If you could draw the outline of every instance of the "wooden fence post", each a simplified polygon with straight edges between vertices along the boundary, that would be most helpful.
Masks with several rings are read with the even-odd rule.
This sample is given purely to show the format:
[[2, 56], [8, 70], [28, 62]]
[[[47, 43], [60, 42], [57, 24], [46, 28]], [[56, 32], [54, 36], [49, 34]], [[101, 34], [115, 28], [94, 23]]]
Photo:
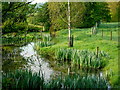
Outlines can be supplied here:
[[73, 47], [73, 34], [70, 38], [70, 47]]
[[99, 46], [98, 48], [97, 46], [96, 53], [97, 58], [98, 58], [99, 48]]
[[112, 40], [112, 32], [111, 30], [111, 35], [110, 40]]

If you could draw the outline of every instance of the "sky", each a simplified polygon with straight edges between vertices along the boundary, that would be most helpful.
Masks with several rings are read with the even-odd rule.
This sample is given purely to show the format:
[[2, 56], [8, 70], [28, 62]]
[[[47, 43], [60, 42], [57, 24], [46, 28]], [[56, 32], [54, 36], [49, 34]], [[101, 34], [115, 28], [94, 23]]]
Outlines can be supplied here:
[[31, 0], [34, 1], [30, 4], [40, 3], [44, 3], [48, 1], [49, 0]]

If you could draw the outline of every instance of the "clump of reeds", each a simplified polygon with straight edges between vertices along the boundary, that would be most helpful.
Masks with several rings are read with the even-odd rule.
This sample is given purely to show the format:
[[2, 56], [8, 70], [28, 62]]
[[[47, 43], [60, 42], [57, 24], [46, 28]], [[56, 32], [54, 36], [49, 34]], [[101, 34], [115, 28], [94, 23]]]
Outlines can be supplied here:
[[63, 77], [62, 74], [54, 79], [52, 79], [46, 82], [47, 81], [44, 81], [43, 75], [39, 75], [42, 73], [38, 72], [40, 73], [32, 73], [32, 71], [28, 70], [15, 70], [17, 71], [7, 73], [3, 73], [2, 83], [3, 89], [14, 89], [12, 88], [24, 89], [24, 88], [28, 89], [30, 88], [35, 89], [52, 88], [61, 89], [59, 88], [63, 89], [61, 88], [68, 88], [66, 89], [71, 88], [71, 89], [76, 88], [107, 88], [108, 84], [108, 82], [104, 79], [106, 78], [95, 76], [96, 75], [89, 76], [91, 75], [85, 76], [81, 76], [78, 74], [71, 75], [67, 75]]
[[39, 41], [41, 42], [37, 42], [36, 45], [40, 47], [47, 47], [53, 45], [54, 45], [54, 43], [49, 41]]
[[95, 52], [93, 52], [86, 50], [81, 50], [66, 48], [60, 48], [56, 50], [55, 53], [55, 57], [57, 60], [68, 61], [72, 63], [73, 64], [78, 65], [83, 67], [92, 68], [99, 68], [104, 67], [105, 63], [104, 61], [106, 61], [104, 59], [109, 56], [105, 53], [101, 51], [98, 53], [98, 54], [97, 56]]
[[55, 44], [51, 41], [53, 39], [49, 36], [51, 35], [44, 35], [46, 36], [42, 36], [42, 40], [36, 43], [36, 47], [47, 47]]
[[40, 72], [38, 73], [32, 73], [32, 71], [28, 70], [17, 70], [13, 72], [3, 73], [2, 84], [2, 85], [4, 89], [13, 88], [39, 88], [39, 89], [44, 87], [44, 79], [41, 75], [40, 77]]
[[75, 89], [84, 88], [108, 88], [108, 82], [102, 77], [98, 77], [94, 75], [90, 76], [91, 75], [87, 76], [81, 76], [76, 74], [71, 76], [70, 75], [64, 76], [66, 77], [61, 77], [61, 76], [56, 79], [52, 80], [48, 83], [46, 87], [49, 88], [61, 88], [66, 89], [73, 88], [71, 89], [75, 88], [73, 89], [77, 88]]

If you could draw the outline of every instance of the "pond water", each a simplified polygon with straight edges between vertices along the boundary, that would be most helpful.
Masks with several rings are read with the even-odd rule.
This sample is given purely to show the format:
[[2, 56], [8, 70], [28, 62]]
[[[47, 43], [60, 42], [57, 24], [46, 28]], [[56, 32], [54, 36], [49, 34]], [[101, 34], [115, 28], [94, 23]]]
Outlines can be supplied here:
[[21, 55], [26, 59], [28, 60], [28, 64], [29, 68], [30, 69], [34, 72], [37, 72], [42, 71], [42, 72], [46, 81], [47, 80], [51, 77], [50, 76], [55, 72], [52, 70], [53, 69], [49, 67], [49, 63], [44, 60], [44, 58], [40, 57], [42, 56], [37, 55], [37, 53], [34, 48], [34, 44], [32, 41], [31, 43], [25, 46], [19, 48], [23, 51], [19, 53], [21, 54], [19, 55]]
[[[50, 80], [51, 76], [56, 74], [57, 73], [58, 75], [58, 72], [60, 73], [61, 72], [65, 69], [68, 70], [68, 67], [64, 66], [66, 67], [62, 66], [63, 70], [59, 66], [55, 68], [60, 68], [62, 70], [61, 71], [55, 71], [50, 65], [49, 61], [50, 62], [51, 61], [44, 59], [46, 58], [43, 58], [39, 55], [38, 55], [36, 50], [34, 48], [35, 42], [31, 42], [26, 45], [21, 47], [16, 47], [8, 46], [2, 47], [3, 49], [2, 53], [3, 55], [2, 54], [3, 58], [3, 71], [6, 72], [10, 70], [20, 69], [21, 68], [25, 69], [29, 69], [33, 71], [33, 72], [37, 72], [42, 71], [43, 74], [46, 81], [49, 80]], [[84, 70], [73, 68], [71, 72], [79, 73], [85, 75], [83, 74], [87, 75], [89, 74], [93, 75], [93, 74], [99, 77], [102, 77], [103, 75], [102, 71], [95, 71], [91, 70], [91, 71]], [[110, 86], [107, 87], [110, 88]]]

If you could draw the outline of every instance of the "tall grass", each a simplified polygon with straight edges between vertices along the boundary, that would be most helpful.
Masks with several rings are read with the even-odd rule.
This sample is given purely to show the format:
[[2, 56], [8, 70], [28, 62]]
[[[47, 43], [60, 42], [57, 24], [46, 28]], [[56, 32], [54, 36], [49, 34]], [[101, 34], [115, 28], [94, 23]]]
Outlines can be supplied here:
[[7, 73], [3, 73], [3, 78], [2, 83], [3, 89], [12, 88], [43, 88], [44, 84], [44, 78], [42, 77], [40, 77], [40, 72], [38, 73], [32, 73], [32, 72], [28, 70], [23, 70], [25, 71], [21, 70], [15, 70], [17, 71]]
[[98, 54], [98, 58], [95, 52], [91, 52], [87, 50], [81, 50], [66, 48], [60, 48], [56, 50], [55, 53], [55, 58], [58, 60], [64, 61], [68, 61], [72, 63], [72, 64], [79, 65], [82, 67], [93, 68], [101, 68], [105, 66], [105, 60], [107, 56], [108, 58], [108, 55], [102, 51], [101, 50]]
[[54, 43], [49, 41], [41, 41], [36, 43], [36, 47], [47, 47], [53, 45], [54, 45]]
[[49, 35], [43, 35], [42, 37], [42, 41], [51, 41], [52, 39], [53, 38]]
[[54, 79], [54, 78], [47, 82], [45, 82], [43, 76], [40, 75], [40, 73], [32, 73], [31, 71], [27, 70], [15, 70], [17, 71], [7, 73], [3, 73], [3, 82], [2, 80], [3, 89], [10, 89], [17, 88], [22, 89], [27, 88], [25, 89], [30, 88], [34, 89], [38, 88], [36, 89], [51, 88], [72, 88], [70, 89], [75, 88], [107, 88], [108, 84], [108, 83], [103, 77], [99, 77], [92, 75], [94, 76], [81, 76], [77, 74], [73, 75], [67, 75], [63, 77], [62, 75], [61, 75]]
[[36, 43], [36, 47], [47, 47], [55, 44], [51, 41], [53, 39], [49, 36], [51, 35], [43, 35], [42, 38], [42, 40]]
[[73, 89], [77, 88], [75, 89], [82, 88], [107, 88], [108, 86], [108, 84], [106, 80], [102, 77], [98, 77], [93, 75], [94, 76], [81, 76], [76, 74], [71, 76], [69, 75], [67, 75], [64, 77], [59, 76], [57, 79], [54, 79], [49, 82], [46, 87], [49, 88], [62, 88], [64, 89], [73, 88], [71, 89], [75, 88]]

